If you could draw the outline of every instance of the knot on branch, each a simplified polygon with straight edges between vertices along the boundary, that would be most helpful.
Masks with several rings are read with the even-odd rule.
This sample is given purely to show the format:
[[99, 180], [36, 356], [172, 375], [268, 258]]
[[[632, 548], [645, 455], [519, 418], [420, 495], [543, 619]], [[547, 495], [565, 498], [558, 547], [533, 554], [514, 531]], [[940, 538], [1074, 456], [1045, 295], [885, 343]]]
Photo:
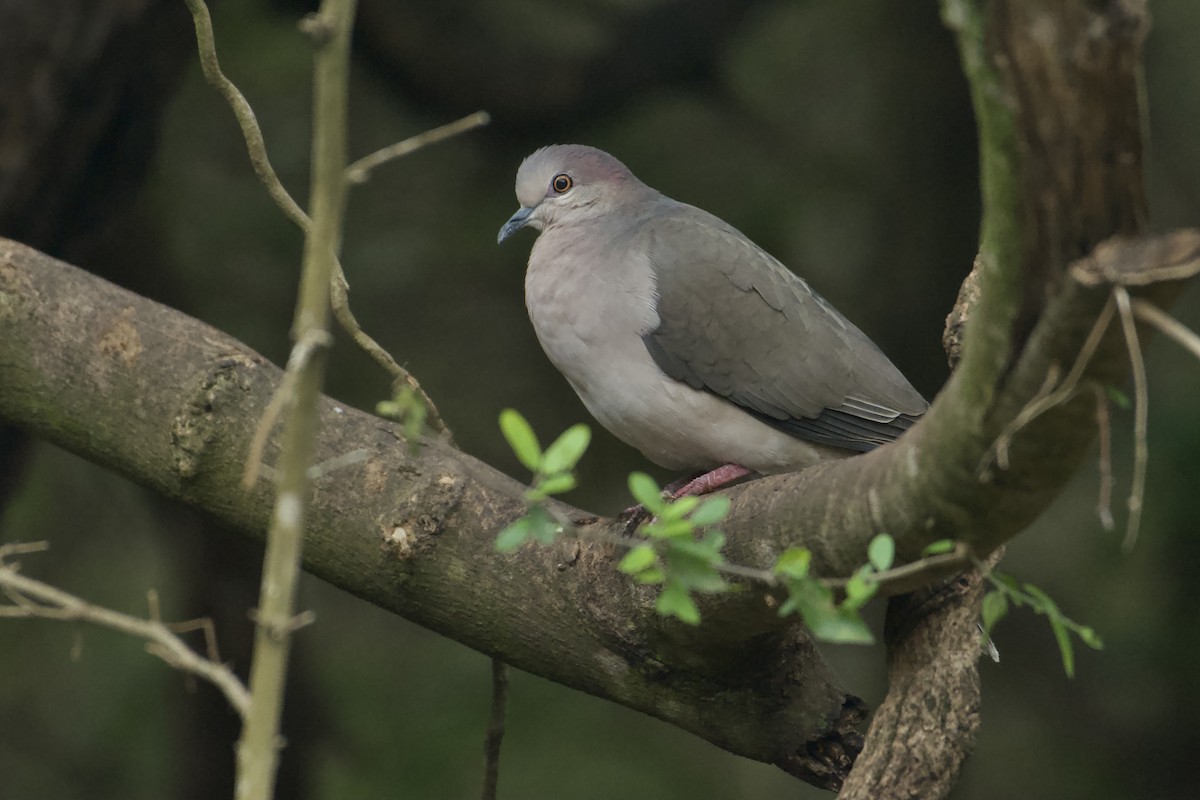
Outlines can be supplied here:
[[233, 391], [247, 392], [251, 384], [246, 371], [257, 367], [258, 363], [251, 355], [238, 353], [221, 358], [208, 370], [198, 375], [195, 381], [196, 387], [187, 403], [177, 413], [172, 425], [171, 440], [175, 471], [183, 479], [191, 478], [198, 473], [203, 454], [208, 444], [217, 436], [220, 426], [216, 420], [217, 412], [223, 398]]

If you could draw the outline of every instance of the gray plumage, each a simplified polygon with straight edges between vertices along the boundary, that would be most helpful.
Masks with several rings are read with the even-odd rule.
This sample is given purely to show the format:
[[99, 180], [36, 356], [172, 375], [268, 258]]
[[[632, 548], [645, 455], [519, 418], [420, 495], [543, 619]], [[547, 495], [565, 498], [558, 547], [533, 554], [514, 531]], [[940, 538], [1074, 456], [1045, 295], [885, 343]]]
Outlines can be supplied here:
[[710, 469], [730, 462], [763, 473], [800, 469], [822, 459], [869, 450], [899, 436], [927, 409], [927, 404], [880, 350], [862, 333], [798, 277], [731, 226], [707, 212], [673, 200], [643, 184], [614, 157], [588, 146], [560, 145], [539, 149], [521, 164], [515, 190], [522, 207], [499, 232], [499, 242], [526, 225], [542, 231], [532, 247], [526, 279], [526, 304], [540, 343], [598, 421], [657, 464], [676, 469]]

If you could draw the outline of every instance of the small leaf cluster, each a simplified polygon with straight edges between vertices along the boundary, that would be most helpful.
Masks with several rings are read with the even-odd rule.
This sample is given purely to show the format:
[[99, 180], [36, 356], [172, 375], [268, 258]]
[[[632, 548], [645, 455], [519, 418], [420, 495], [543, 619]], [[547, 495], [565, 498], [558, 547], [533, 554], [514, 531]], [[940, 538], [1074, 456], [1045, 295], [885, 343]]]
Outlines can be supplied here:
[[514, 551], [531, 538], [544, 544], [550, 544], [562, 530], [562, 525], [555, 520], [542, 504], [549, 497], [570, 491], [578, 485], [573, 471], [586, 451], [591, 439], [590, 429], [585, 424], [577, 424], [568, 429], [544, 450], [527, 420], [518, 411], [506, 409], [500, 414], [500, 426], [502, 433], [520, 462], [533, 473], [533, 481], [523, 494], [531, 506], [530, 511], [523, 517], [505, 528], [497, 537], [496, 548], [502, 552]]
[[402, 423], [405, 438], [411, 451], [415, 453], [419, 445], [419, 438], [424, 428], [428, 412], [425, 404], [412, 387], [406, 385], [391, 400], [381, 401], [376, 404], [376, 415]]
[[[636, 471], [628, 478], [632, 496], [653, 516], [640, 530], [638, 538], [622, 538], [615, 543], [628, 549], [617, 568], [640, 583], [662, 585], [656, 604], [657, 612], [695, 626], [702, 620], [693, 594], [729, 592], [737, 589], [722, 576], [728, 574], [787, 590], [788, 596], [779, 609], [781, 616], [798, 612], [817, 638], [838, 643], [871, 643], [874, 639], [858, 611], [878, 592], [878, 574], [892, 568], [896, 544], [888, 534], [875, 537], [868, 546], [867, 561], [841, 587], [845, 596], [839, 604], [831, 587], [810, 574], [811, 551], [796, 547], [785, 552], [770, 571], [730, 565], [721, 552], [726, 542], [725, 534], [715, 527], [727, 514], [731, 505], [726, 497], [666, 497], [651, 476]], [[516, 410], [506, 409], [500, 416], [500, 429], [520, 462], [533, 473], [533, 481], [524, 494], [531, 507], [528, 513], [499, 533], [495, 546], [501, 552], [512, 552], [530, 539], [549, 545], [565, 528], [543, 505], [546, 498], [576, 488], [574, 469], [590, 442], [590, 431], [584, 424], [571, 427], [543, 451], [529, 423]], [[954, 547], [953, 541], [931, 544], [930, 552], [944, 552]]]
[[844, 585], [845, 598], [838, 604], [832, 589], [810, 575], [811, 553], [807, 548], [790, 548], [779, 557], [772, 572], [788, 591], [788, 597], [779, 610], [780, 616], [797, 612], [817, 639], [838, 643], [871, 644], [874, 638], [859, 612], [878, 590], [877, 574], [891, 568], [895, 555], [895, 541], [888, 534], [879, 534], [868, 545], [868, 562], [859, 567]]
[[1103, 648], [1102, 638], [1091, 628], [1077, 623], [1063, 615], [1057, 605], [1043, 590], [1029, 583], [1021, 584], [1010, 575], [993, 571], [988, 578], [994, 589], [984, 596], [982, 605], [981, 622], [984, 637], [989, 637], [993, 628], [1008, 612], [1011, 606], [1027, 606], [1036, 613], [1047, 617], [1059, 648], [1065, 672], [1069, 678], [1074, 676], [1075, 660], [1072, 633], [1076, 635], [1087, 647], [1098, 650]]
[[721, 552], [726, 540], [724, 533], [712, 527], [729, 512], [729, 500], [724, 497], [700, 498], [692, 496], [669, 499], [663, 497], [662, 490], [650, 476], [637, 471], [629, 476], [629, 488], [634, 497], [654, 516], [641, 530], [646, 540], [634, 545], [621, 560], [617, 569], [641, 583], [663, 585], [656, 602], [658, 612], [692, 625], [699, 624], [700, 614], [691, 593], [717, 593], [730, 590], [730, 586], [721, 576], [719, 570], [726, 562]]

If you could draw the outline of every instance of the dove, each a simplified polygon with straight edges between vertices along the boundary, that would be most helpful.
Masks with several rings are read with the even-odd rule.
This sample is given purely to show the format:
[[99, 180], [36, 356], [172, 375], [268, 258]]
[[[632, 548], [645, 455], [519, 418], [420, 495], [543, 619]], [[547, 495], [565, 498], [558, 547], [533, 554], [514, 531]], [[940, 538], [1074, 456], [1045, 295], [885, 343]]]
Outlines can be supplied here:
[[701, 494], [749, 475], [797, 471], [826, 459], [847, 457], [889, 443], [914, 424], [929, 405], [874, 343], [804, 281], [735, 228], [706, 211], [669, 198], [638, 180], [626, 166], [603, 150], [581, 145], [553, 145], [537, 150], [519, 165], [515, 187], [519, 208], [498, 232], [499, 244], [524, 227], [539, 231], [531, 248], [525, 280], [525, 303], [542, 349], [602, 426], [660, 466], [695, 474], [673, 487], [674, 495]]

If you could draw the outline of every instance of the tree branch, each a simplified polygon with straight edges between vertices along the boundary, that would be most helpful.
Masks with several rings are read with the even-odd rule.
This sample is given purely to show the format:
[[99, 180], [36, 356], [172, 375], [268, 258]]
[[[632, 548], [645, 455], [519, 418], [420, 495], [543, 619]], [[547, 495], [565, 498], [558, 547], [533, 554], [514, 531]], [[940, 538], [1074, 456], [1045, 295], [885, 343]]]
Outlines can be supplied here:
[[[363, 447], [368, 458], [320, 476], [306, 522], [305, 569], [343, 589], [514, 666], [667, 720], [736, 753], [772, 763], [830, 787], [844, 775], [856, 750], [854, 727], [864, 716], [861, 704], [842, 689], [801, 628], [794, 626], [715, 657], [689, 650], [675, 625], [654, 613], [652, 588], [633, 585], [615, 570], [610, 547], [573, 542], [501, 556], [492, 545], [496, 532], [525, 513], [520, 484], [440, 441], [426, 438], [412, 453], [400, 427], [323, 398], [315, 460], [324, 462]], [[283, 373], [251, 350], [211, 327], [18, 244], [0, 240], [0, 418], [219, 518], [229, 528], [260, 539], [267, 527], [272, 489], [261, 480], [251, 491], [240, 488], [243, 460], [257, 420], [271, 399]]]
[[[398, 426], [325, 399], [321, 400], [317, 461], [331, 460], [362, 447], [367, 459], [320, 476], [307, 525], [304, 568], [354, 594], [524, 670], [662, 718], [738, 754], [775, 764], [819, 784], [836, 788], [853, 758], [862, 705], [843, 691], [802, 630], [778, 619], [762, 597], [749, 592], [718, 600], [699, 630], [666, 621], [654, 614], [652, 589], [631, 584], [615, 570], [611, 547], [569, 540], [550, 548], [528, 547], [509, 557], [494, 552], [494, 534], [524, 513], [519, 484], [443, 442], [426, 439], [413, 456]], [[0, 418], [208, 513], [249, 536], [262, 537], [269, 515], [270, 487], [240, 488], [244, 455], [258, 419], [282, 378], [280, 370], [220, 331], [15, 243], [0, 241]], [[734, 507], [725, 525], [740, 562], [804, 543], [826, 566], [846, 557], [819, 525], [808, 539], [786, 524], [796, 508], [820, 508], [827, 492], [845, 492], [844, 482], [883, 492], [889, 481], [911, 481], [915, 475], [881, 472], [879, 455], [851, 459], [796, 475], [753, 481], [730, 492]], [[1039, 486], [1040, 474], [1056, 476], [1063, 467], [1056, 453], [1065, 443], [1083, 449], [1093, 427], [1089, 403], [1045, 414], [1057, 424], [1013, 442], [1013, 464], [1029, 464], [1021, 482], [978, 483], [972, 471], [993, 440], [981, 436], [961, 463], [962, 487], [942, 486], [948, 497], [984, 495], [965, 508], [959, 525], [896, 527], [907, 543], [914, 528], [926, 540], [1003, 538], [1020, 530], [1031, 497], [1047, 501], [1054, 493]], [[1157, 264], [1200, 258], [1200, 234], [1186, 233], [1153, 241], [1139, 252]], [[1086, 326], [1060, 324], [1035, 334], [1041, 369], [1086, 334]], [[1103, 304], [1092, 292], [1075, 291], [1051, 307], [1060, 322]], [[903, 454], [906, 441], [922, 431], [943, 446], [957, 434], [935, 417], [889, 449]], [[1116, 372], [1121, 349], [1101, 347], [1096, 358]], [[896, 509], [878, 505], [880, 514], [918, 514], [909, 500]], [[573, 517], [593, 516], [562, 505], [558, 511]]]
[[[1144, 25], [1138, 3], [948, 2], [945, 15], [959, 34], [980, 121], [986, 216], [978, 263], [978, 301], [965, 313], [960, 364], [924, 419], [896, 443], [865, 455], [730, 489], [727, 558], [736, 563], [765, 568], [786, 546], [807, 546], [819, 575], [844, 577], [866, 560], [867, 543], [882, 530], [894, 536], [900, 562], [913, 562], [927, 543], [949, 537], [984, 555], [1014, 536], [1052, 500], [1090, 448], [1095, 432], [1091, 397], [1078, 396], [1033, 419], [1008, 445], [1009, 469], [978, 471], [1000, 435], [1041, 390], [1050, 374], [1074, 362], [1111, 292], [1080, 281], [1069, 265], [1100, 264], [1129, 284], [1131, 297], [1166, 306], [1200, 256], [1200, 235], [1192, 231], [1134, 240], [1144, 215], [1137, 68]], [[705, 621], [697, 630], [662, 619], [653, 610], [653, 589], [631, 584], [615, 571], [611, 546], [570, 541], [502, 557], [491, 546], [496, 532], [524, 513], [520, 485], [441, 441], [423, 440], [413, 455], [398, 427], [323, 399], [316, 459], [329, 460], [364, 447], [366, 460], [320, 477], [307, 525], [304, 567], [332, 583], [509, 664], [666, 720], [733, 752], [771, 763], [821, 786], [839, 787], [862, 741], [854, 728], [865, 712], [837, 683], [800, 627], [779, 619], [763, 596], [751, 591], [704, 599]], [[267, 488], [239, 489], [244, 453], [281, 373], [252, 351], [209, 327], [13, 243], [0, 243], [0, 418], [218, 517], [230, 528], [261, 537], [269, 508]], [[1125, 379], [1129, 363], [1118, 330], [1103, 335], [1081, 379], [1109, 386]], [[560, 505], [556, 511], [576, 519], [594, 516]], [[617, 532], [619, 522], [588, 522], [603, 532]]]
[[972, 750], [979, 722], [980, 686], [977, 664], [982, 647], [978, 622], [986, 580], [978, 567], [945, 582], [889, 599], [884, 636], [888, 651], [889, 689], [886, 698], [874, 714], [863, 751], [840, 795], [838, 800], [884, 800], [907, 797], [938, 798], [946, 796], [955, 783], [963, 763]]
[[[10, 556], [45, 550], [48, 546], [43, 542], [26, 544], [11, 543], [0, 547], [0, 588], [11, 602], [0, 605], [0, 618], [35, 618], [86, 622], [145, 640], [147, 651], [173, 667], [210, 682], [221, 692], [240, 717], [245, 718], [251, 705], [249, 692], [234, 673], [215, 657], [215, 648], [210, 641], [210, 654], [207, 659], [188, 647], [175, 633], [181, 629], [191, 630], [203, 626], [191, 623], [165, 624], [158, 618], [155, 594], [151, 591], [151, 618], [142, 619], [89, 603], [78, 597], [55, 587], [20, 574], [17, 565], [5, 562]], [[201, 620], [208, 625], [206, 632], [211, 630], [211, 620]]]

